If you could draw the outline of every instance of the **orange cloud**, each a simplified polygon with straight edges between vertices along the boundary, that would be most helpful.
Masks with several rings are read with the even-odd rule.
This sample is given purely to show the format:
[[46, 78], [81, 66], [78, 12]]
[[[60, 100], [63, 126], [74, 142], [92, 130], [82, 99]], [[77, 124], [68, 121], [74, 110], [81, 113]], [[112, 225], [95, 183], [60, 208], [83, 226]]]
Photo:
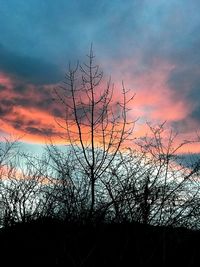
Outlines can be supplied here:
[[[140, 54], [138, 57], [133, 59], [123, 60], [119, 62], [115, 61], [111, 62], [106, 62], [107, 68], [113, 70], [113, 80], [116, 80], [116, 89], [115, 96], [119, 97], [119, 94], [121, 86], [121, 78], [125, 81], [126, 88], [136, 93], [136, 95], [132, 104], [132, 110], [130, 114], [132, 118], [139, 117], [140, 119], [136, 125], [134, 133], [135, 137], [145, 136], [149, 131], [145, 124], [146, 120], [152, 122], [155, 124], [167, 121], [168, 127], [173, 129], [175, 123], [185, 122], [178, 126], [181, 134], [177, 139], [175, 146], [181, 143], [181, 140], [192, 140], [196, 138], [195, 131], [199, 128], [196, 121], [189, 117], [195, 108], [195, 103], [190, 101], [186, 96], [186, 90], [182, 91], [181, 94], [170, 87], [169, 81], [172, 73], [178, 67], [169, 62], [156, 58], [151, 64], [151, 68], [144, 69], [146, 65], [141, 64], [142, 60]], [[200, 145], [197, 143], [190, 143], [180, 149], [179, 153], [193, 153], [200, 152]], [[184, 133], [189, 131], [189, 136]]]
[[[118, 63], [120, 64], [121, 76], [118, 72], [114, 77], [118, 82], [117, 87], [120, 88], [120, 82], [118, 77], [122, 76], [125, 82], [126, 86], [136, 93], [136, 95], [132, 105], [133, 109], [133, 113], [136, 113], [145, 120], [150, 121], [174, 121], [178, 120], [183, 119], [189, 115], [194, 107], [190, 104], [186, 98], [182, 95], [177, 96], [175, 92], [170, 87], [168, 83], [169, 78], [171, 73], [176, 65], [157, 59], [156, 58], [152, 64], [152, 68], [146, 70], [141, 68], [141, 64], [138, 63], [139, 59], [135, 60], [130, 60]], [[117, 68], [117, 63], [115, 63], [114, 70], [118, 69]], [[136, 66], [140, 66], [140, 69]]]
[[[61, 128], [56, 124], [55, 120], [52, 115], [47, 112], [41, 111], [33, 108], [27, 109], [26, 109], [22, 107], [16, 107], [13, 107], [13, 112], [8, 115], [7, 116], [7, 122], [3, 121], [0, 120], [2, 127], [3, 131], [18, 136], [22, 136], [24, 141], [28, 141], [40, 143], [44, 143], [46, 138], [53, 136], [53, 137], [57, 135], [61, 132]], [[19, 125], [18, 126], [14, 123], [16, 122], [19, 121]]]
[[9, 76], [1, 72], [0, 73], [0, 84], [1, 86], [5, 86], [7, 89], [11, 89], [13, 86], [13, 84], [11, 78], [9, 78]]
[[[144, 123], [145, 121], [162, 122], [167, 120], [169, 124], [187, 118], [194, 108], [188, 100], [182, 95], [177, 96], [168, 83], [170, 75], [176, 66], [167, 62], [163, 61], [159, 59], [155, 59], [151, 69], [142, 68], [139, 62], [140, 58], [133, 59], [123, 61], [110, 63], [113, 74], [112, 76], [115, 83], [112, 105], [113, 103], [113, 110], [117, 112], [115, 104], [121, 100], [122, 84], [120, 77], [124, 79], [125, 88], [130, 89], [129, 96], [136, 94], [135, 99], [128, 105], [131, 110], [129, 113], [129, 119], [134, 120], [140, 116], [140, 120], [135, 129], [134, 136], [144, 136], [148, 130]], [[23, 136], [23, 140], [30, 142], [44, 143], [47, 138], [51, 137], [57, 142], [64, 143], [67, 139], [61, 140], [59, 136], [66, 132], [56, 123], [55, 118], [59, 119], [65, 113], [64, 108], [59, 103], [51, 102], [51, 91], [54, 85], [46, 85], [38, 86], [31, 84], [23, 84], [23, 81], [19, 81], [3, 73], [0, 73], [0, 84], [4, 89], [0, 89], [1, 95], [0, 112], [4, 115], [1, 115], [0, 120], [1, 130], [5, 133], [10, 133], [19, 136]], [[106, 87], [106, 82], [103, 82], [99, 91]], [[197, 146], [191, 146], [196, 152]], [[81, 97], [86, 101], [84, 94]], [[74, 125], [73, 131], [77, 130]], [[83, 131], [87, 132], [86, 127]], [[117, 67], [120, 63], [120, 68]]]

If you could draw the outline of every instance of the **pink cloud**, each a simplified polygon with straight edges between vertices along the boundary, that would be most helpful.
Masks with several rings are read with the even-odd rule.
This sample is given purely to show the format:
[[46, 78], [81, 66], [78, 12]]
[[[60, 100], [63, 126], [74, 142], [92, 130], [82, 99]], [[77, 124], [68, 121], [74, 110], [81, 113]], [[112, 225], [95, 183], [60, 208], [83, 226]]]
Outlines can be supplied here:
[[[180, 120], [187, 119], [194, 107], [183, 94], [178, 96], [169, 85], [168, 82], [171, 73], [176, 66], [167, 62], [157, 59], [152, 63], [152, 69], [141, 68], [139, 63], [140, 57], [134, 60], [130, 59], [119, 62], [109, 62], [113, 73], [111, 78], [115, 84], [115, 88], [113, 98], [113, 104], [120, 101], [122, 85], [121, 78], [123, 78], [126, 89], [130, 89], [129, 96], [136, 92], [136, 96], [129, 106], [132, 109], [129, 116], [129, 119], [141, 118], [140, 122], [136, 125], [134, 136], [143, 136], [148, 130], [144, 123], [145, 121], [162, 122], [167, 120], [169, 125]], [[36, 85], [20, 82], [4, 73], [0, 73], [0, 85], [6, 88], [1, 91], [1, 99], [15, 101], [12, 107], [8, 109], [3, 117], [0, 117], [1, 130], [5, 133], [11, 133], [20, 136], [24, 136], [23, 139], [31, 142], [43, 143], [46, 136], [54, 137], [57, 142], [61, 139], [57, 136], [64, 132], [56, 122], [52, 113], [55, 108], [62, 113], [63, 108], [60, 104], [53, 102], [50, 105], [51, 92], [52, 88], [57, 85], [42, 85], [40, 89]], [[16, 86], [25, 86], [24, 91], [16, 90]], [[188, 124], [194, 126], [195, 122], [188, 120]], [[101, 89], [105, 88], [106, 83], [103, 83]], [[197, 146], [193, 146], [196, 152]], [[45, 103], [48, 105], [45, 110]]]
[[168, 82], [170, 75], [176, 66], [168, 62], [158, 59], [156, 59], [153, 61], [151, 69], [147, 69], [141, 67], [140, 58], [138, 58], [133, 60], [131, 59], [119, 62], [110, 63], [112, 67], [111, 68], [113, 71], [113, 80], [116, 80], [116, 90], [115, 94], [119, 95], [120, 90], [121, 86], [121, 81], [118, 79], [124, 79], [126, 87], [131, 89], [131, 92], [135, 92], [136, 94], [135, 98], [132, 104], [132, 108], [133, 110], [132, 114], [140, 117], [144, 120], [149, 121], [166, 121], [171, 122], [184, 119], [191, 113], [194, 107], [185, 97], [184, 95], [177, 94], [170, 86]]

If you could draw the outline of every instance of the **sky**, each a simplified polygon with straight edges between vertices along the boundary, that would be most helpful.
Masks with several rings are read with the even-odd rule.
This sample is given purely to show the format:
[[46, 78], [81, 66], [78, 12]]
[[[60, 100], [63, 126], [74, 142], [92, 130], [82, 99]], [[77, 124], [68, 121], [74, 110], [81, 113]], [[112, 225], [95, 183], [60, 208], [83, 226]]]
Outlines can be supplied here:
[[[200, 36], [199, 32], [200, 24], [200, 1], [196, 0], [101, 0], [97, 1], [87, 0], [0, 0], [0, 136], [6, 136], [12, 134], [21, 138], [21, 140], [31, 145], [45, 143], [47, 137], [57, 138], [61, 129], [55, 120], [63, 115], [60, 105], [52, 99], [52, 90], [63, 80], [69, 61], [75, 63], [79, 60], [84, 61], [92, 43], [96, 59], [102, 68], [106, 77], [111, 76], [117, 93], [120, 89], [122, 79], [126, 87], [136, 94], [133, 104], [133, 111], [136, 117], [140, 118], [138, 122], [140, 134], [144, 134], [141, 125], [147, 121], [158, 123], [165, 121], [175, 131], [186, 137], [192, 136], [199, 131], [200, 113]], [[193, 152], [200, 152], [200, 147], [195, 145], [191, 148]]]

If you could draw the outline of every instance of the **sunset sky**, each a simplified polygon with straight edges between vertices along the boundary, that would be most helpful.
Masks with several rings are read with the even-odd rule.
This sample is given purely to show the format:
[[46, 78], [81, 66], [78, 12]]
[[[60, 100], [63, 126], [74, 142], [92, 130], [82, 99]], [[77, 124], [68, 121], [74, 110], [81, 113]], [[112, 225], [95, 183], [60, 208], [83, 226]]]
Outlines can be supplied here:
[[[52, 100], [52, 89], [62, 81], [69, 61], [75, 64], [77, 60], [84, 61], [92, 42], [97, 61], [104, 71], [105, 78], [111, 76], [115, 85], [116, 95], [121, 88], [121, 81], [136, 94], [133, 104], [133, 112], [139, 119], [137, 129], [143, 134], [142, 126], [147, 120], [156, 123], [166, 121], [173, 130], [178, 132], [183, 136], [190, 136], [199, 131], [200, 113], [200, 1], [196, 0], [115, 0], [111, 1], [103, 0], [96, 1], [89, 0], [0, 0], [0, 135], [4, 136], [10, 134], [22, 137], [22, 140], [31, 144], [43, 144], [47, 136], [57, 138], [61, 128], [55, 122], [56, 118], [62, 117], [62, 108]], [[195, 145], [193, 152], [200, 152], [200, 148]]]

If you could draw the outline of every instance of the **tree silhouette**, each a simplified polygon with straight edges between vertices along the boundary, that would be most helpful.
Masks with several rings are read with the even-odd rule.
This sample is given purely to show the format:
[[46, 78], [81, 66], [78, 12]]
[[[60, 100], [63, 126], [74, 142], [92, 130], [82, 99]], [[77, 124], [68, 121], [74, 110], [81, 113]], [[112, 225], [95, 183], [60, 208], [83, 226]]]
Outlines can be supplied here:
[[172, 132], [167, 136], [165, 132], [164, 123], [155, 127], [150, 126], [150, 135], [137, 140], [138, 147], [134, 149], [130, 149], [129, 153], [121, 153], [120, 157], [110, 166], [110, 175], [107, 175], [107, 179], [105, 183], [105, 187], [107, 191], [108, 197], [113, 204], [114, 212], [114, 216], [118, 217], [120, 221], [124, 219], [130, 221], [136, 221], [145, 224], [160, 225], [183, 226], [191, 228], [199, 228], [198, 219], [200, 215], [198, 212], [198, 203], [200, 195], [200, 190], [198, 178], [200, 167], [199, 156], [188, 166], [184, 166], [182, 156], [178, 151], [189, 142], [185, 141], [177, 144], [177, 135]]
[[102, 177], [116, 157], [122, 146], [132, 133], [134, 122], [130, 124], [127, 119], [128, 107], [129, 102], [134, 98], [128, 96], [129, 91], [125, 89], [123, 82], [121, 94], [122, 101], [114, 98], [115, 90], [114, 86], [111, 82], [111, 79], [104, 84], [103, 73], [99, 70], [99, 66], [94, 64], [94, 53], [93, 55], [92, 45], [88, 57], [88, 63], [78, 64], [74, 70], [69, 66], [68, 74], [66, 72], [65, 80], [62, 85], [55, 89], [55, 94], [66, 109], [65, 125], [60, 124], [66, 131], [66, 137], [75, 156], [77, 163], [82, 170], [82, 175], [86, 176], [89, 181], [89, 190], [88, 190], [90, 206], [90, 217], [96, 208], [96, 188], [97, 182], [100, 183]]

